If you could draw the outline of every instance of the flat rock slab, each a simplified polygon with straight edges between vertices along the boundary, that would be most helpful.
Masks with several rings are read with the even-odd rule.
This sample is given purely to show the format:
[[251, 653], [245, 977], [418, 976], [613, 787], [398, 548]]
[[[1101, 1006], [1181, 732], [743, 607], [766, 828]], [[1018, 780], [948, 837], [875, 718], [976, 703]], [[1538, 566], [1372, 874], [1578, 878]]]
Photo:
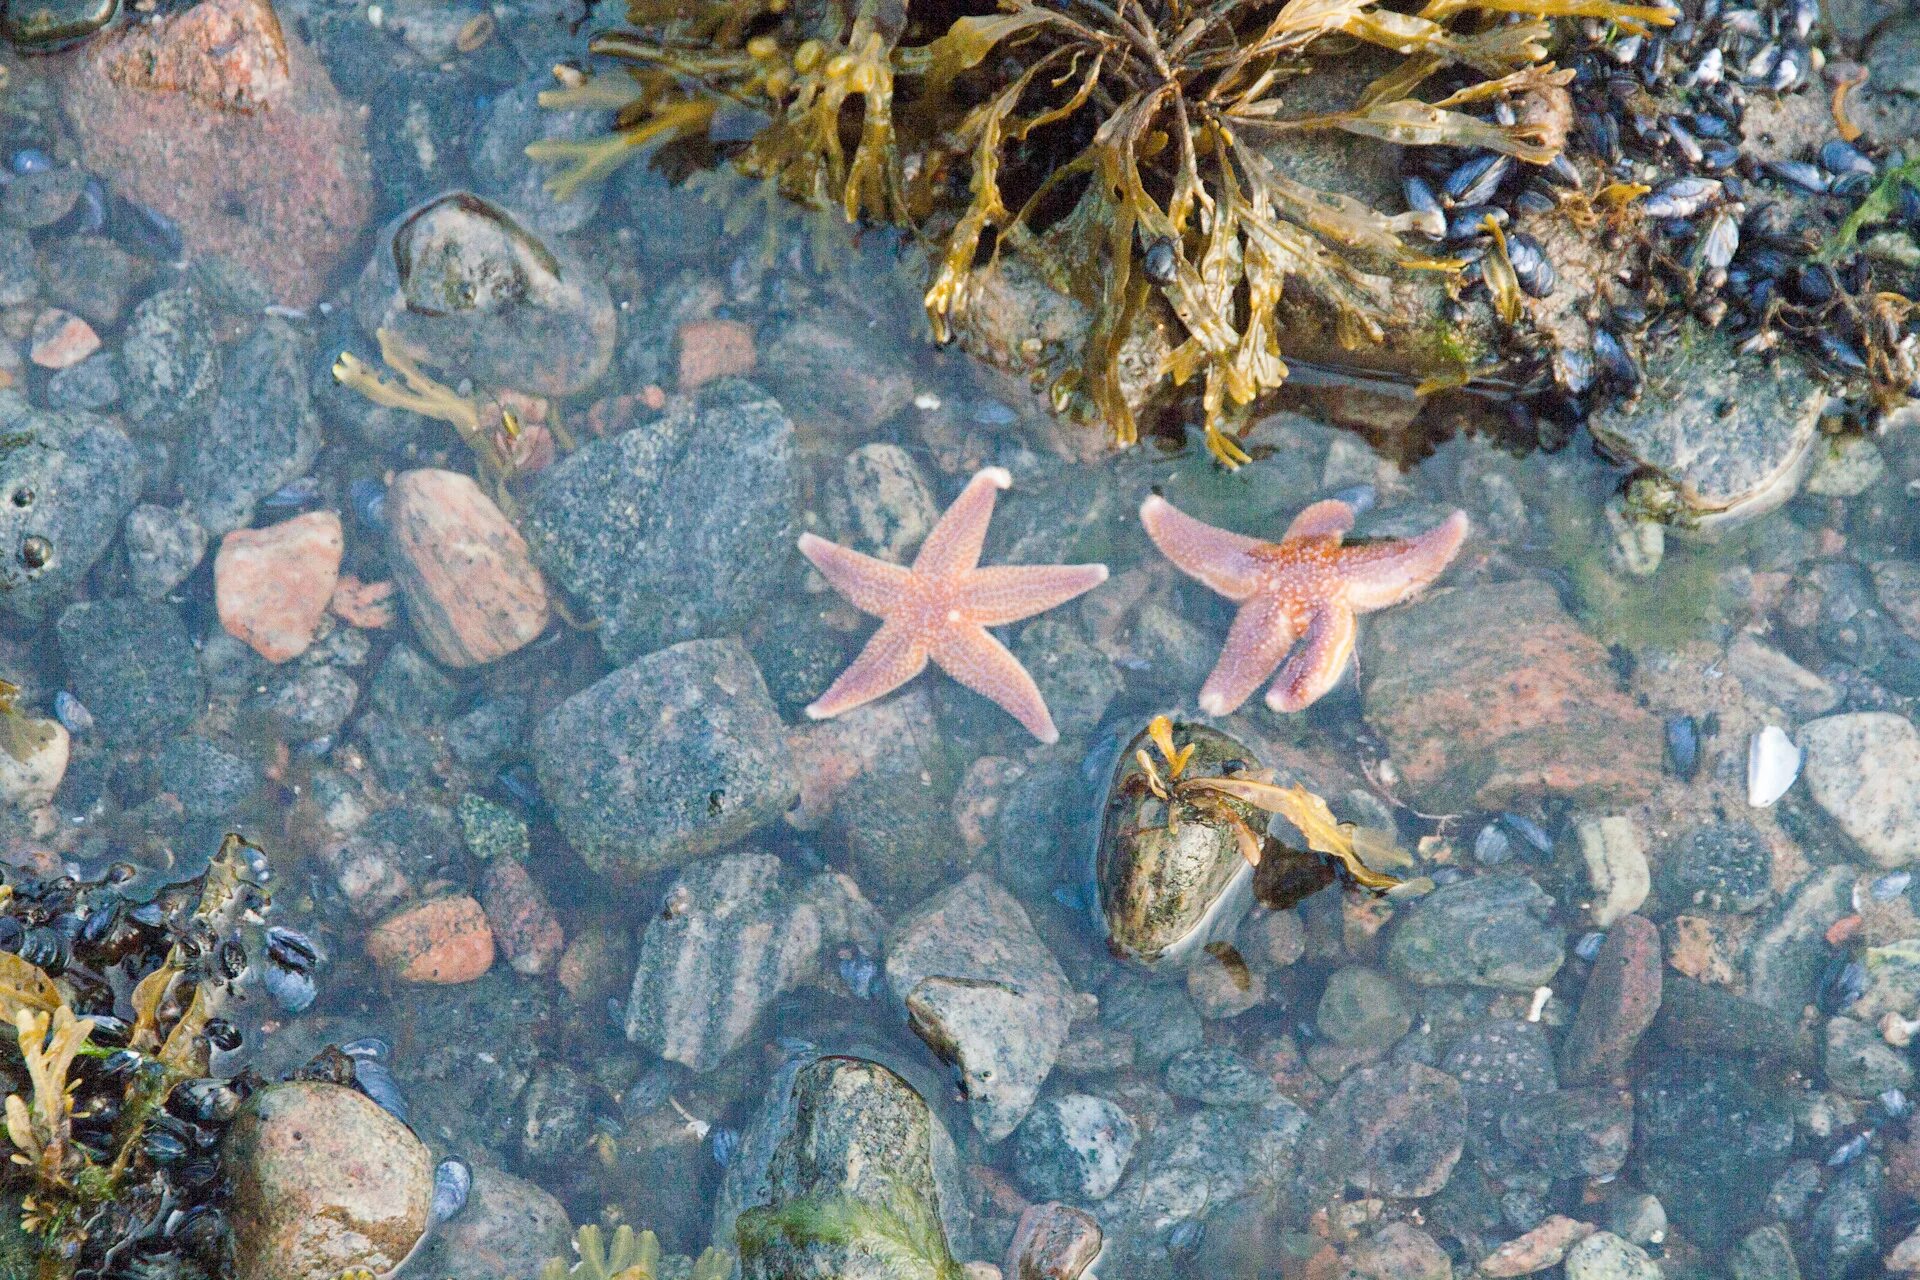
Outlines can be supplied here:
[[1808, 787], [1816, 802], [1835, 820], [1869, 861], [1882, 868], [1902, 867], [1920, 858], [1920, 731], [1903, 716], [1885, 712], [1862, 712], [1827, 717], [1807, 723], [1799, 733]]
[[1385, 736], [1396, 766], [1418, 807], [1433, 812], [1492, 809], [1549, 792], [1585, 805], [1626, 805], [1644, 799], [1659, 781], [1661, 752], [1659, 723], [1620, 689], [1604, 646], [1574, 623], [1549, 585], [1537, 580], [1439, 590], [1407, 607], [1380, 615], [1362, 642], [1365, 717]]
[[1657, 345], [1647, 353], [1645, 388], [1635, 400], [1596, 411], [1588, 424], [1596, 439], [1623, 457], [1661, 472], [1674, 483], [1683, 506], [1673, 514], [1677, 523], [1706, 525], [1748, 519], [1774, 509], [1791, 497], [1805, 471], [1827, 393], [1792, 361], [1766, 362], [1755, 356], [1736, 356], [1727, 338], [1691, 330], [1679, 340]]
[[608, 675], [556, 707], [536, 726], [531, 758], [562, 833], [593, 869], [631, 879], [687, 863], [732, 843], [779, 816], [798, 796], [798, 787], [779, 718], [757, 667], [738, 639], [689, 641], [646, 656]]
[[886, 975], [896, 997], [905, 1005], [914, 1030], [940, 1055], [958, 1065], [975, 1127], [991, 1142], [1008, 1136], [1029, 1111], [1065, 1040], [1071, 1018], [1072, 991], [1064, 972], [1040, 939], [1019, 903], [990, 878], [977, 872], [918, 907], [898, 923], [888, 941]]
[[1662, 950], [1658, 927], [1641, 915], [1627, 915], [1614, 922], [1598, 955], [1561, 1054], [1561, 1081], [1568, 1085], [1596, 1084], [1625, 1069], [1633, 1051], [1659, 1011], [1663, 984]]

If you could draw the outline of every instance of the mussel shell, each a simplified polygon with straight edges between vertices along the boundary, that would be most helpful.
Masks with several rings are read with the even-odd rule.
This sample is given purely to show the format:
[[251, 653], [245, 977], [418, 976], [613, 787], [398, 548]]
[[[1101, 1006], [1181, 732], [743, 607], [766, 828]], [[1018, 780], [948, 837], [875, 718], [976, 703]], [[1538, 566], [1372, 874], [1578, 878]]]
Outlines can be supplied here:
[[[1121, 751], [1104, 792], [1093, 858], [1094, 887], [1100, 926], [1114, 955], [1150, 968], [1182, 962], [1212, 941], [1230, 937], [1252, 903], [1253, 869], [1244, 859], [1230, 827], [1178, 803], [1177, 821], [1169, 828], [1167, 806], [1146, 790], [1137, 751], [1158, 758], [1144, 727]], [[1200, 776], [1221, 775], [1224, 762], [1255, 760], [1247, 747], [1217, 730], [1193, 724], [1175, 724], [1175, 742], [1195, 745], [1187, 773]], [[1226, 802], [1256, 834], [1266, 832], [1267, 816], [1250, 806]]]

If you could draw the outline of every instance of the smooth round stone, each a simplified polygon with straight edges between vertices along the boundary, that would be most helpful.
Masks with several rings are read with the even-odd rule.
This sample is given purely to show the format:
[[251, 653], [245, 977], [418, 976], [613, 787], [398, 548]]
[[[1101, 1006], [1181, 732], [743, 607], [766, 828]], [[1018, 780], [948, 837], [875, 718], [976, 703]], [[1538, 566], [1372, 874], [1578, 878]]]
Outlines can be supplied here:
[[358, 1091], [331, 1084], [298, 1082], [271, 1086], [254, 1095], [237, 1116], [224, 1143], [224, 1157], [235, 1186], [230, 1215], [238, 1260], [237, 1280], [332, 1280], [346, 1270], [363, 1269], [382, 1275], [397, 1268], [426, 1230], [434, 1186], [433, 1156], [409, 1128]]
[[4, 0], [4, 10], [0, 14], [0, 37], [19, 50], [45, 51], [58, 48], [84, 38], [111, 22], [119, 10], [119, 0]]

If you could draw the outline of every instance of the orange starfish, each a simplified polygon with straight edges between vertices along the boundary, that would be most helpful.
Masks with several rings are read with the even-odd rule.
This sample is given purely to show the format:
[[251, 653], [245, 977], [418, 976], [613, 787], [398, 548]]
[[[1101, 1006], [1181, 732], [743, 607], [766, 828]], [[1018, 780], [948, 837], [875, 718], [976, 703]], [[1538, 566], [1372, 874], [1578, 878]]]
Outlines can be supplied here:
[[1301, 711], [1337, 684], [1353, 656], [1358, 615], [1408, 600], [1436, 579], [1458, 552], [1468, 529], [1467, 515], [1458, 509], [1436, 527], [1416, 537], [1342, 546], [1342, 536], [1352, 527], [1356, 513], [1348, 503], [1330, 499], [1310, 505], [1296, 517], [1276, 544], [1202, 524], [1154, 494], [1144, 501], [1139, 515], [1152, 542], [1180, 569], [1240, 606], [1217, 663], [1200, 690], [1199, 706], [1207, 715], [1225, 715], [1238, 708], [1300, 642], [1264, 698], [1268, 706], [1279, 712]]
[[918, 675], [931, 659], [958, 682], [997, 703], [1044, 743], [1056, 743], [1059, 735], [1037, 686], [1019, 661], [985, 629], [1036, 615], [1078, 596], [1108, 578], [1106, 565], [977, 567], [997, 491], [1011, 486], [1011, 475], [1003, 468], [989, 467], [977, 472], [925, 539], [911, 568], [885, 562], [805, 533], [798, 548], [837, 591], [858, 608], [883, 622], [854, 661], [805, 712], [813, 719], [829, 718], [884, 696]]

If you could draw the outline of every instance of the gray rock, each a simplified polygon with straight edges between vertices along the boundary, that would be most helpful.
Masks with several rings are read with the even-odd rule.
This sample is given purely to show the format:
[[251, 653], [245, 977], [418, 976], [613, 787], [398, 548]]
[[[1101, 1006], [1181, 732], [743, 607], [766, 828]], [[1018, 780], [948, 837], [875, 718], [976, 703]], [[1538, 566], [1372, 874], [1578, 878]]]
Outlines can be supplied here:
[[230, 813], [246, 800], [260, 785], [263, 776], [256, 766], [201, 737], [184, 735], [169, 742], [160, 751], [156, 760], [162, 789], [180, 798], [193, 810], [210, 816]]
[[1101, 992], [1101, 1024], [1133, 1035], [1139, 1061], [1158, 1068], [1177, 1053], [1201, 1044], [1204, 1033], [1202, 1019], [1184, 986], [1131, 971], [1117, 972]]
[[166, 605], [128, 599], [87, 601], [67, 607], [55, 627], [61, 654], [69, 674], [73, 692], [92, 712], [103, 740], [116, 747], [137, 746], [159, 740], [188, 727], [199, 715], [207, 699], [193, 646], [178, 616]]
[[1712, 910], [1744, 913], [1759, 910], [1771, 897], [1772, 852], [1764, 836], [1748, 823], [1712, 823], [1692, 829], [1658, 859], [1660, 870], [1658, 884], [1661, 897], [1672, 907], [1698, 906]]
[[891, 909], [912, 906], [952, 879], [955, 863], [965, 852], [943, 793], [934, 791], [921, 771], [906, 771], [889, 761], [888, 766], [860, 773], [841, 792], [834, 805], [834, 823], [846, 844], [848, 870], [874, 899]]
[[138, 453], [130, 440], [107, 420], [84, 413], [52, 413], [36, 410], [14, 391], [0, 391], [0, 588], [0, 601], [9, 612], [33, 620], [58, 609], [108, 547], [118, 526], [139, 495], [143, 475]]
[[248, 525], [258, 501], [310, 471], [322, 444], [319, 417], [309, 394], [307, 338], [286, 322], [268, 318], [228, 356], [217, 396], [204, 428], [186, 437], [179, 459], [179, 480], [186, 507], [215, 536]]
[[1466, 1110], [1462, 1087], [1453, 1077], [1418, 1063], [1389, 1063], [1359, 1068], [1346, 1076], [1321, 1110], [1302, 1150], [1301, 1162], [1305, 1184], [1336, 1192], [1343, 1185], [1368, 1195], [1425, 1199], [1443, 1189], [1462, 1153], [1466, 1135]]
[[1038, 687], [1063, 737], [1089, 733], [1103, 718], [1109, 705], [1124, 685], [1120, 674], [1106, 654], [1089, 642], [1072, 623], [1059, 617], [1044, 617], [1027, 625], [1019, 634], [1013, 650]]
[[46, 383], [45, 396], [48, 407], [56, 411], [71, 410], [103, 410], [114, 404], [121, 396], [121, 371], [119, 359], [111, 351], [101, 351], [78, 363], [53, 374]]
[[1807, 466], [1827, 392], [1790, 363], [1768, 364], [1756, 356], [1738, 356], [1726, 335], [1694, 330], [1672, 342], [1655, 344], [1644, 353], [1645, 388], [1635, 400], [1596, 410], [1589, 424], [1596, 438], [1623, 457], [1660, 473], [1671, 484], [1672, 508], [1657, 514], [1683, 525], [1709, 528], [1749, 519], [1778, 507], [1795, 493]]
[[[1909, 14], [1886, 20], [1874, 34], [1866, 50], [1866, 64], [1876, 83], [1885, 89], [1920, 97], [1920, 17]], [[1871, 11], [1877, 16], [1887, 11], [1876, 5]]]
[[[603, 124], [592, 111], [555, 111], [542, 108], [536, 100], [550, 77], [543, 76], [539, 81], [519, 85], [498, 94], [476, 138], [468, 161], [479, 193], [521, 214], [530, 229], [546, 236], [564, 235], [582, 228], [599, 209], [605, 186], [591, 181], [563, 200], [546, 189], [555, 172], [551, 166], [530, 162], [525, 149], [531, 142], [551, 140], [577, 142], [600, 135]], [[424, 8], [444, 11], [448, 6], [434, 4]]]
[[212, 319], [198, 290], [186, 285], [159, 291], [137, 304], [128, 320], [121, 344], [121, 361], [126, 374], [125, 411], [131, 429], [138, 434], [175, 438], [191, 427], [198, 426], [212, 403], [221, 379], [222, 353], [215, 339]]
[[1871, 1273], [1882, 1252], [1880, 1204], [1886, 1190], [1886, 1172], [1880, 1156], [1870, 1153], [1840, 1172], [1809, 1218], [1806, 1254], [1811, 1272], [1833, 1279]]
[[829, 516], [837, 539], [866, 553], [897, 563], [908, 563], [910, 555], [936, 523], [941, 512], [930, 485], [914, 457], [899, 445], [879, 442], [862, 445], [847, 455], [829, 504]]
[[1622, 1190], [1607, 1203], [1606, 1223], [1607, 1229], [1636, 1245], [1643, 1247], [1660, 1244], [1665, 1240], [1669, 1226], [1664, 1207], [1656, 1196], [1640, 1191]]
[[1138, 1124], [1120, 1107], [1109, 1099], [1087, 1094], [1068, 1094], [1047, 1098], [1036, 1105], [1016, 1131], [1013, 1138], [1015, 1177], [1035, 1200], [1053, 1199], [1081, 1203], [1101, 1201], [1116, 1188], [1131, 1158], [1139, 1136]]
[[1744, 1236], [1728, 1257], [1728, 1270], [1732, 1280], [1800, 1280], [1801, 1273], [1785, 1228], [1778, 1224], [1770, 1224], [1756, 1229]]
[[564, 1063], [544, 1060], [535, 1065], [533, 1075], [519, 1101], [518, 1149], [521, 1157], [537, 1166], [577, 1160], [581, 1151], [589, 1149], [595, 1130], [596, 1087], [592, 1081]]
[[535, 728], [531, 754], [540, 783], [563, 835], [595, 870], [631, 878], [682, 865], [737, 840], [780, 815], [799, 794], [780, 723], [758, 671], [744, 647], [732, 639], [692, 641], [661, 650], [609, 674], [549, 712]]
[[[19, 174], [10, 174], [8, 183], [0, 190], [0, 219], [13, 226], [28, 230], [42, 229], [59, 222], [76, 204], [86, 183], [85, 171], [70, 164]], [[112, 9], [112, 2], [102, 5], [101, 0], [83, 0], [87, 7]], [[8, 6], [8, 15], [25, 14], [27, 5]], [[55, 4], [47, 8], [68, 7]]]
[[[805, 1197], [843, 1198], [912, 1218], [931, 1210], [944, 1247], [958, 1257], [971, 1256], [972, 1233], [957, 1153], [946, 1129], [907, 1082], [879, 1063], [851, 1057], [797, 1058], [780, 1070], [753, 1121], [747, 1126], [725, 1174], [715, 1208], [712, 1239], [732, 1242], [743, 1211], [788, 1205]], [[885, 1261], [848, 1244], [775, 1233], [757, 1247], [742, 1249], [742, 1280], [889, 1280], [899, 1272]]]
[[800, 416], [812, 427], [831, 437], [873, 438], [882, 424], [908, 407], [915, 392], [914, 375], [893, 346], [874, 343], [868, 326], [862, 318], [826, 310], [784, 326], [760, 347], [759, 370], [769, 386], [801, 409]]
[[128, 513], [121, 532], [128, 560], [129, 582], [137, 596], [157, 601], [185, 581], [205, 555], [209, 540], [207, 530], [190, 514], [154, 504], [141, 504]]
[[1131, 1167], [1118, 1188], [1099, 1208], [1108, 1247], [1099, 1264], [1101, 1274], [1133, 1280], [1168, 1280], [1189, 1253], [1198, 1230], [1204, 1228], [1208, 1215], [1245, 1197], [1276, 1191], [1288, 1176], [1308, 1125], [1308, 1115], [1288, 1099], [1275, 1097], [1258, 1107], [1211, 1107], [1165, 1119], [1143, 1138]]
[[1862, 712], [1825, 717], [1803, 725], [1799, 737], [1807, 786], [1814, 799], [1848, 835], [1868, 861], [1882, 868], [1901, 867], [1920, 859], [1920, 731], [1903, 716], [1886, 712]]
[[652, 424], [583, 447], [544, 472], [525, 508], [523, 530], [543, 571], [600, 620], [600, 644], [618, 662], [673, 642], [732, 631], [780, 592], [792, 565], [796, 487], [793, 428], [779, 405], [744, 384], [715, 384], [698, 404], [680, 407]]
[[308, 742], [337, 732], [351, 715], [359, 694], [359, 683], [336, 666], [302, 667], [267, 695], [260, 703], [270, 722], [282, 736], [293, 741]]
[[823, 938], [822, 922], [811, 906], [794, 903], [780, 881], [780, 859], [764, 854], [737, 854], [693, 864], [684, 869], [666, 893], [644, 936], [626, 1012], [626, 1037], [660, 1056], [699, 1071], [710, 1071], [746, 1039], [769, 1004], [814, 972]]
[[1418, 901], [1395, 926], [1387, 950], [1388, 967], [1421, 986], [1463, 984], [1515, 991], [1530, 990], [1552, 979], [1564, 959], [1565, 931], [1550, 922], [1553, 900], [1524, 874], [1482, 875], [1442, 887]]
[[1499, 1120], [1500, 1135], [1535, 1168], [1551, 1179], [1612, 1177], [1625, 1165], [1633, 1134], [1633, 1102], [1630, 1093], [1603, 1086], [1561, 1090], [1519, 1099]]
[[617, 324], [614, 305], [600, 274], [558, 239], [543, 239], [516, 213], [465, 191], [447, 192], [400, 216], [380, 237], [380, 246], [351, 292], [351, 309], [365, 334], [385, 328], [424, 353], [451, 381], [468, 376], [481, 385], [506, 386], [557, 398], [581, 393], [600, 379], [612, 363]]
[[1168, 1089], [1176, 1096], [1206, 1105], [1229, 1106], [1255, 1104], [1271, 1094], [1273, 1083], [1233, 1048], [1222, 1045], [1207, 1045], [1184, 1051], [1173, 1056], [1166, 1064], [1165, 1077]]
[[148, 262], [129, 253], [113, 240], [97, 235], [77, 235], [49, 241], [39, 254], [38, 267], [43, 293], [48, 299], [84, 317], [97, 331], [104, 333], [118, 324], [129, 302], [139, 291], [153, 270]]
[[1888, 1046], [1873, 1027], [1850, 1018], [1836, 1017], [1828, 1021], [1825, 1034], [1825, 1068], [1828, 1085], [1838, 1093], [1857, 1099], [1873, 1099], [1890, 1089], [1907, 1089], [1913, 1082], [1913, 1069], [1905, 1055]]
[[38, 279], [35, 271], [32, 243], [24, 230], [8, 225], [0, 225], [0, 307], [20, 307], [32, 301], [38, 293]]
[[1749, 997], [1758, 1003], [1795, 1016], [1812, 999], [1830, 953], [1824, 934], [1833, 921], [1851, 912], [1851, 891], [1856, 872], [1836, 865], [1817, 872], [1802, 881], [1779, 907], [1770, 913], [1748, 941]]
[[1494, 1020], [1478, 1025], [1456, 1040], [1438, 1066], [1460, 1082], [1468, 1117], [1468, 1143], [1473, 1150], [1487, 1155], [1502, 1147], [1498, 1136], [1501, 1117], [1530, 1098], [1555, 1092], [1557, 1084], [1553, 1051], [1541, 1024], [1515, 1020]]
[[539, 1274], [547, 1259], [569, 1256], [572, 1228], [565, 1209], [553, 1196], [535, 1184], [487, 1166], [477, 1164], [472, 1170], [472, 1185], [466, 1205], [455, 1218], [437, 1227], [411, 1265], [421, 1267], [421, 1274], [458, 1275], [464, 1280], [523, 1280]]
[[1812, 1036], [1799, 1025], [1800, 1004], [1790, 1009], [1760, 1004], [1723, 988], [1670, 973], [1663, 978], [1662, 1003], [1652, 1031], [1659, 1041], [1677, 1050], [1753, 1058], [1768, 1064], [1786, 1063], [1809, 1072], [1816, 1068], [1820, 1057]]
[[1412, 1024], [1413, 1010], [1398, 984], [1377, 970], [1361, 966], [1345, 966], [1329, 976], [1316, 1012], [1315, 1023], [1321, 1034], [1340, 1046], [1383, 1050], [1405, 1035]]
[[1639, 1182], [1662, 1199], [1672, 1219], [1685, 1225], [1688, 1237], [1711, 1249], [1723, 1248], [1745, 1232], [1761, 1209], [1774, 1178], [1785, 1168], [1795, 1132], [1791, 1105], [1742, 1060], [1698, 1053], [1661, 1056], [1635, 1085], [1635, 1156]]
[[1065, 1040], [1072, 1013], [1072, 992], [1063, 971], [1033, 929], [1022, 906], [989, 878], [976, 872], [899, 920], [888, 940], [885, 974], [896, 998], [905, 1006], [912, 1028], [939, 1056], [956, 1064], [973, 1123], [990, 1142], [1007, 1136], [1029, 1111]]
[[1643, 1249], [1609, 1232], [1600, 1231], [1575, 1244], [1568, 1252], [1564, 1263], [1567, 1280], [1661, 1280], [1662, 1270]]

